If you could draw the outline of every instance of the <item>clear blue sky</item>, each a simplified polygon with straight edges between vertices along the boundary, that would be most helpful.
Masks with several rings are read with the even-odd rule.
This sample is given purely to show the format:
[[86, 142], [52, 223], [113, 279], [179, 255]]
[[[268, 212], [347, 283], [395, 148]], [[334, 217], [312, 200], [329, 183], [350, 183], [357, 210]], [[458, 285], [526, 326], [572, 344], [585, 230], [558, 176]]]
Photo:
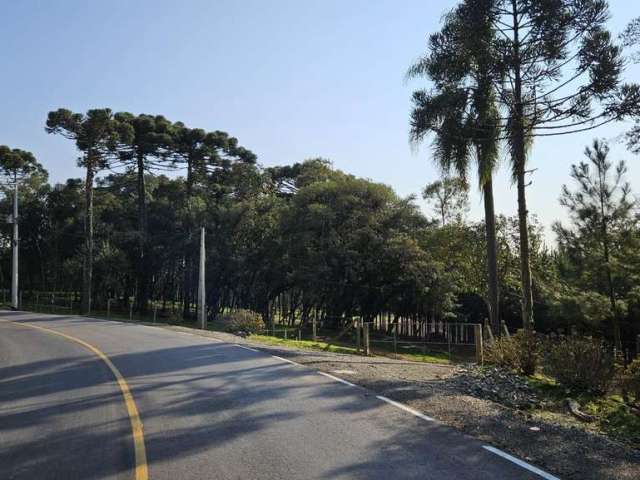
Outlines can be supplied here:
[[[402, 195], [417, 194], [424, 184], [437, 178], [438, 172], [431, 166], [428, 147], [412, 152], [408, 142], [408, 119], [411, 91], [421, 86], [420, 82], [404, 83], [405, 69], [425, 50], [427, 34], [437, 29], [442, 14], [457, 3], [453, 0], [376, 0], [162, 1], [158, 0], [62, 1], [3, 1], [0, 46], [3, 70], [0, 82], [0, 143], [33, 151], [49, 171], [54, 182], [83, 174], [75, 165], [76, 153], [70, 141], [44, 133], [46, 113], [61, 106], [77, 111], [103, 107], [140, 113], [161, 114], [195, 127], [226, 130], [259, 155], [259, 162], [266, 166], [291, 163], [319, 155], [331, 159], [337, 168], [393, 186]], [[596, 135], [612, 140], [625, 130], [621, 124], [587, 134], [535, 142], [530, 165], [538, 168], [529, 191], [530, 210], [547, 225], [563, 215], [557, 201], [562, 183], [568, 182], [569, 164], [581, 160], [583, 147]], [[515, 214], [515, 194], [505, 160], [496, 181], [497, 211]], [[630, 18], [640, 15], [640, 1], [611, 0], [612, 30], [619, 33]], [[640, 193], [640, 161], [619, 145], [612, 147], [614, 158], [628, 159], [631, 183]], [[483, 218], [480, 195], [472, 194], [471, 218]], [[626, 78], [640, 82], [640, 68], [632, 67]]]

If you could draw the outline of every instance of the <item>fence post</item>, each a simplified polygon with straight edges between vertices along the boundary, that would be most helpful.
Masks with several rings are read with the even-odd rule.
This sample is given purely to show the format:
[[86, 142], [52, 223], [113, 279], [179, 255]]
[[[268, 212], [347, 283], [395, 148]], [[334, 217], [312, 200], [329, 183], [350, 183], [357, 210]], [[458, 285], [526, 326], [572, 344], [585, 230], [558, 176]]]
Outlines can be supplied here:
[[316, 315], [314, 315], [312, 319], [312, 340], [315, 341], [317, 340], [317, 332]]
[[356, 334], [356, 348], [357, 352], [361, 352], [361, 337], [360, 324], [360, 320], [356, 320], [354, 323], [355, 330]]
[[501, 325], [503, 332], [507, 338], [510, 337], [510, 334], [505, 322], [503, 321], [501, 321]]
[[153, 323], [156, 323], [157, 319], [157, 305], [158, 304], [154, 303], [153, 314]]
[[129, 320], [132, 321], [133, 307], [133, 301], [130, 301], [129, 316]]
[[364, 324], [363, 322], [363, 333], [364, 349], [364, 353], [367, 357], [370, 353], [370, 344], [369, 337], [370, 329], [369, 331], [370, 324], [369, 322], [365, 322]]
[[299, 342], [301, 339], [301, 332], [302, 328], [300, 327], [299, 329], [298, 327], [297, 338]]
[[284, 340], [287, 340], [287, 328], [285, 325], [284, 330]]
[[39, 300], [39, 293], [36, 293], [35, 298], [35, 303], [34, 310], [36, 311], [38, 310]]
[[483, 365], [484, 360], [483, 355], [483, 331], [482, 324], [474, 324], [474, 336], [476, 355], [476, 361], [479, 365]]
[[107, 318], [110, 319], [111, 303], [112, 298], [108, 298], [107, 301]]
[[451, 359], [451, 327], [449, 323], [447, 321], [446, 326], [447, 343], [448, 347], [448, 355], [450, 361]]
[[395, 324], [394, 329], [394, 335], [393, 339], [394, 353], [395, 358], [397, 359], [397, 324]]

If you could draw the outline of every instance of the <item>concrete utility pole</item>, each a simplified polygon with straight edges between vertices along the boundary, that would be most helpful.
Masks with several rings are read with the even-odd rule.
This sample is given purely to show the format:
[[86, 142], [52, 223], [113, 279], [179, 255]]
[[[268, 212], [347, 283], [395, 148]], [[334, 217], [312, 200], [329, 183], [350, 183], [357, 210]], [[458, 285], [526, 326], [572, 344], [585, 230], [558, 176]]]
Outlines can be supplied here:
[[16, 180], [14, 186], [14, 190], [13, 213], [12, 217], [13, 227], [12, 252], [12, 280], [11, 284], [12, 304], [12, 309], [16, 310], [19, 308], [18, 285], [18, 257], [19, 243], [18, 220], [18, 184]]
[[201, 329], [206, 329], [207, 326], [205, 300], [205, 229], [203, 226], [201, 229], [200, 254], [199, 276], [198, 295], [198, 309], [199, 325]]

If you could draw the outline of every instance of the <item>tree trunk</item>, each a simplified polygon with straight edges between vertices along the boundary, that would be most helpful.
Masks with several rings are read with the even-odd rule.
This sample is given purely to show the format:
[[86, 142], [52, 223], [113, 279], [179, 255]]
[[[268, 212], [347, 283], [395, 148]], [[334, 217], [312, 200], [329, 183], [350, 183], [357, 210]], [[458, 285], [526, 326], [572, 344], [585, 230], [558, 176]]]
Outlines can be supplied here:
[[149, 283], [148, 278], [150, 274], [149, 260], [146, 254], [147, 244], [147, 235], [148, 227], [146, 197], [146, 190], [144, 174], [145, 173], [144, 154], [138, 152], [137, 157], [137, 182], [138, 204], [139, 238], [138, 288], [136, 297], [137, 309], [141, 315], [147, 311], [147, 304], [149, 297]]
[[487, 252], [487, 267], [489, 306], [490, 324], [494, 335], [500, 335], [499, 291], [497, 265], [497, 246], [495, 216], [492, 179], [488, 179], [483, 186], [484, 205], [485, 213], [486, 244]]
[[512, 4], [514, 57], [513, 62], [513, 67], [515, 75], [514, 82], [514, 103], [512, 141], [512, 161], [517, 182], [520, 255], [522, 292], [522, 320], [524, 331], [531, 331], [533, 327], [533, 304], [528, 231], [528, 213], [526, 203], [526, 189], [525, 176], [526, 154], [524, 115], [522, 96], [521, 60], [520, 56], [519, 23], [519, 15], [517, 1], [513, 0]]
[[82, 276], [83, 282], [81, 300], [81, 314], [89, 314], [91, 310], [92, 278], [93, 262], [93, 187], [94, 173], [93, 158], [91, 158], [91, 153], [88, 153], [87, 162], [85, 186], [85, 205], [84, 228], [85, 245], [82, 269]]
[[186, 238], [185, 238], [183, 258], [184, 258], [183, 285], [184, 298], [183, 307], [183, 318], [188, 319], [191, 315], [191, 302], [192, 274], [192, 257], [191, 253], [192, 241], [191, 208], [191, 199], [193, 188], [193, 163], [190, 157], [187, 161], [186, 196], [186, 209], [188, 213], [185, 228]]
[[621, 335], [618, 310], [615, 298], [615, 292], [613, 284], [610, 262], [610, 253], [609, 238], [606, 220], [605, 219], [605, 213], [602, 182], [601, 180], [600, 193], [601, 219], [601, 225], [604, 259], [607, 282], [608, 294], [612, 312], [612, 322], [613, 328], [614, 344], [618, 353], [622, 353]]

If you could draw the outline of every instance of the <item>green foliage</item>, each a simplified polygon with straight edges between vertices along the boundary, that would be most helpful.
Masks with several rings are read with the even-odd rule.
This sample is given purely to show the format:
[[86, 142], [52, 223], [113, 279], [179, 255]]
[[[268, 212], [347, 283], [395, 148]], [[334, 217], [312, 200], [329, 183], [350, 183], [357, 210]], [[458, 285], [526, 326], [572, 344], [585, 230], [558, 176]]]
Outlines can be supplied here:
[[558, 382], [566, 387], [576, 391], [584, 391], [599, 394], [606, 393], [614, 377], [615, 369], [613, 356], [601, 341], [577, 336], [568, 336], [549, 342], [546, 348], [545, 357], [545, 368]]
[[[574, 192], [564, 185], [560, 202], [567, 209], [571, 223], [567, 228], [558, 222], [553, 226], [558, 238], [559, 250], [564, 260], [562, 264], [563, 272], [579, 292], [585, 291], [590, 292], [585, 295], [579, 293], [576, 297], [584, 297], [579, 304], [585, 322], [595, 323], [610, 320], [613, 326], [612, 332], [616, 346], [621, 349], [620, 319], [628, 308], [622, 299], [636, 285], [627, 269], [634, 257], [633, 253], [637, 246], [637, 239], [633, 232], [637, 232], [637, 221], [634, 211], [636, 205], [629, 184], [625, 179], [627, 168], [623, 161], [615, 165], [608, 159], [609, 149], [604, 141], [594, 140], [592, 147], [586, 147], [585, 154], [588, 161], [571, 166], [571, 176], [577, 186]], [[604, 311], [603, 297], [609, 300], [608, 312]]]
[[34, 155], [30, 152], [19, 149], [12, 149], [4, 145], [0, 145], [0, 173], [10, 181], [22, 180], [26, 177], [36, 175], [40, 176], [45, 182], [48, 176], [45, 169], [37, 161]]
[[264, 323], [260, 314], [251, 310], [243, 309], [238, 309], [225, 313], [220, 316], [219, 323], [225, 331], [232, 333], [243, 332], [251, 334], [254, 333], [258, 333], [264, 330]]
[[423, 190], [423, 198], [431, 202], [435, 211], [440, 218], [442, 227], [452, 221], [462, 222], [464, 214], [468, 208], [468, 186], [462, 178], [450, 177], [445, 177], [441, 180], [438, 180], [427, 185]]
[[535, 373], [539, 363], [541, 349], [540, 342], [535, 334], [522, 331], [520, 331], [514, 335], [508, 336], [503, 335], [487, 345], [485, 352], [485, 360], [489, 363], [505, 368], [517, 371], [525, 375], [532, 375]]
[[636, 404], [640, 405], [640, 357], [638, 357], [630, 363], [624, 370], [622, 374], [622, 384], [621, 386], [624, 393], [632, 397]]

